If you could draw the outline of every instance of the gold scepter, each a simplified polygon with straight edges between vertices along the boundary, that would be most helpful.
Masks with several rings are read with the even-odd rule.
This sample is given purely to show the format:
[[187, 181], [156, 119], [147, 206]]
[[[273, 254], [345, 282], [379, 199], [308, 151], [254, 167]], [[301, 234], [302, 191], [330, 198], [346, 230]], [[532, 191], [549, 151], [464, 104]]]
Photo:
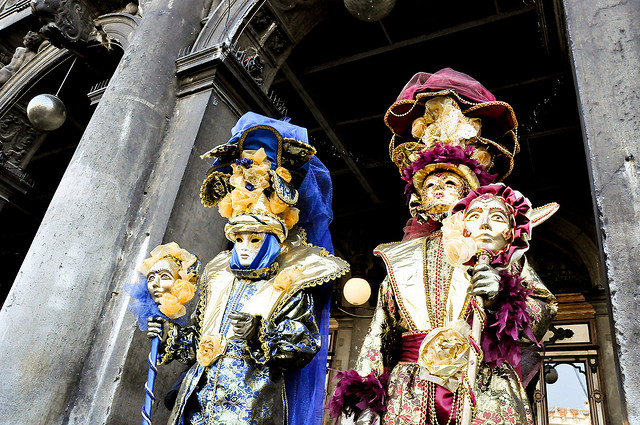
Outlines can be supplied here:
[[[478, 369], [479, 361], [476, 351], [471, 349], [467, 372], [467, 378], [469, 385], [469, 394], [464, 400], [463, 411], [461, 425], [471, 425], [473, 417], [470, 396], [474, 388]], [[479, 349], [481, 342], [481, 337], [483, 326], [481, 320], [481, 316], [474, 310], [472, 321], [471, 336]], [[482, 248], [477, 251], [476, 256], [477, 260], [475, 265], [491, 264], [494, 254], [490, 251]], [[482, 297], [476, 294], [475, 300], [479, 310], [483, 310], [484, 304]]]

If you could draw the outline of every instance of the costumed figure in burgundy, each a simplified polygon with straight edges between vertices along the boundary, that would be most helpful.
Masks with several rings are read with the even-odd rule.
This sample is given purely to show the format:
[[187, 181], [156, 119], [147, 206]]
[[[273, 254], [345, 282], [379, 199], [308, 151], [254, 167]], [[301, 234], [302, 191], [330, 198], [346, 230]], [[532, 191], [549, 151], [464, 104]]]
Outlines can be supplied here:
[[[462, 424], [465, 402], [470, 406], [468, 424], [533, 424], [532, 413], [521, 381], [531, 374], [521, 368], [521, 348], [538, 344], [558, 310], [554, 299], [524, 257], [532, 227], [542, 222], [557, 210], [557, 203], [534, 209], [521, 194], [501, 184], [491, 184], [506, 177], [513, 170], [513, 159], [518, 150], [516, 117], [510, 105], [499, 101], [482, 85], [467, 75], [447, 68], [434, 74], [418, 73], [409, 82], [385, 115], [385, 122], [393, 132], [389, 154], [407, 183], [406, 190], [412, 219], [406, 224], [404, 241], [380, 245], [373, 253], [383, 258], [388, 275], [381, 284], [377, 307], [354, 370], [339, 373], [336, 390], [329, 406], [333, 417], [343, 414], [343, 423], [355, 420], [357, 424]], [[475, 337], [470, 325], [474, 315], [480, 319], [481, 335]]]
[[219, 214], [228, 219], [224, 234], [234, 245], [233, 250], [222, 252], [206, 265], [197, 283], [199, 298], [190, 326], [152, 318], [149, 324], [150, 333], [161, 337], [160, 364], [178, 360], [190, 366], [183, 379], [168, 424], [292, 424], [317, 423], [321, 417], [326, 369], [326, 336], [328, 332], [328, 292], [325, 284], [348, 272], [348, 263], [333, 256], [328, 224], [331, 220], [331, 183], [327, 168], [315, 157], [315, 149], [308, 144], [307, 132], [304, 128], [249, 112], [240, 118], [232, 130], [232, 137], [226, 144], [216, 147], [202, 157], [215, 159], [201, 188], [201, 200], [206, 207], [217, 206]]

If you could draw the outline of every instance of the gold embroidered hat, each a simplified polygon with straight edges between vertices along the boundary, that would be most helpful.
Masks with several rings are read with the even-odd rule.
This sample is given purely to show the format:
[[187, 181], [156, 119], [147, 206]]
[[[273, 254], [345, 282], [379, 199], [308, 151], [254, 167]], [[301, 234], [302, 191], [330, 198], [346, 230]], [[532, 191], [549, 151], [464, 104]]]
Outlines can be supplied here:
[[201, 188], [201, 202], [208, 207], [218, 205], [219, 213], [230, 220], [225, 227], [225, 234], [229, 240], [235, 240], [235, 234], [239, 232], [263, 232], [275, 234], [281, 243], [285, 240], [289, 231], [299, 220], [299, 211], [295, 206], [298, 200], [298, 193], [296, 186], [302, 181], [303, 173], [301, 169], [315, 154], [315, 149], [307, 143], [307, 131], [302, 127], [249, 112], [241, 117], [232, 130], [232, 137], [226, 144], [219, 146], [204, 154], [201, 158], [216, 158]]

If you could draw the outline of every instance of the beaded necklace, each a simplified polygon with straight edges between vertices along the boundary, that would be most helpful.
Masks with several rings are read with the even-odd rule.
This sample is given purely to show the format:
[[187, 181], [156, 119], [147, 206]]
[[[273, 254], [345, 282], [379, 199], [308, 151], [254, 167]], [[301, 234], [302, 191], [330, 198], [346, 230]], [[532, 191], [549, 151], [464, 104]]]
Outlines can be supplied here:
[[[441, 232], [434, 232], [431, 237], [425, 239], [423, 249], [424, 284], [429, 318], [432, 329], [444, 326], [444, 321], [447, 311], [447, 305], [452, 276], [454, 268], [449, 264], [444, 255], [443, 240]], [[436, 412], [436, 383], [428, 382], [426, 390], [426, 397], [428, 401], [427, 409], [431, 424], [438, 425], [439, 423]], [[459, 388], [453, 393], [452, 407], [446, 425], [451, 424], [454, 413], [460, 418], [464, 398]], [[434, 270], [433, 274], [428, 272]]]
[[[451, 411], [445, 425], [450, 425], [455, 412], [456, 420], [456, 424], [461, 418], [464, 398], [463, 393], [459, 388], [453, 394]], [[435, 425], [439, 424], [436, 411], [436, 405], [435, 401], [437, 384], [429, 381], [426, 390], [430, 401], [428, 411], [431, 424]]]
[[[228, 301], [228, 305], [225, 309], [225, 316], [223, 321], [220, 327], [220, 331], [224, 336], [228, 331], [231, 319], [229, 317], [229, 313], [237, 310], [239, 303], [243, 296], [243, 295], [247, 288], [252, 282], [251, 280], [247, 279], [237, 279], [237, 283], [241, 286], [236, 290], [234, 295], [232, 299]], [[235, 283], [232, 288], [232, 292], [235, 288]]]
[[[427, 309], [431, 326], [432, 329], [443, 326], [446, 313], [446, 309], [453, 269], [444, 256], [443, 239], [440, 233], [433, 238], [426, 238], [424, 242], [423, 269], [424, 267], [424, 284], [427, 303]], [[436, 273], [429, 273], [429, 269], [434, 269]]]

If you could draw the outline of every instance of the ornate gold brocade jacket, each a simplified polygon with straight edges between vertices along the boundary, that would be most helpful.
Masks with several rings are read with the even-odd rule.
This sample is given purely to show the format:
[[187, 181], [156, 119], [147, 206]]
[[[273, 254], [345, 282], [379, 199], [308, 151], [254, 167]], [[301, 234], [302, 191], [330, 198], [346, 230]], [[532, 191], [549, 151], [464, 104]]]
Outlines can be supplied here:
[[[441, 231], [436, 231], [429, 236], [401, 242], [381, 245], [373, 252], [383, 259], [388, 273], [380, 288], [378, 303], [367, 335], [364, 340], [355, 369], [363, 377], [374, 371], [381, 374], [385, 371], [390, 371], [386, 409], [381, 422], [386, 425], [415, 424], [429, 424], [432, 416], [428, 410], [435, 410], [435, 399], [441, 397], [441, 388], [436, 392], [433, 385], [421, 378], [421, 366], [415, 361], [401, 361], [403, 340], [414, 335], [426, 334], [436, 326], [445, 326], [455, 320], [469, 321], [471, 313], [470, 298], [467, 293], [471, 283], [465, 267], [453, 267], [447, 262], [443, 251]], [[478, 406], [474, 418], [473, 424], [532, 424], [533, 419], [527, 397], [518, 375], [512, 366], [505, 362], [500, 367], [490, 368], [485, 362], [480, 365], [474, 391]], [[533, 290], [533, 295], [528, 297], [526, 310], [531, 319], [530, 326], [536, 338], [540, 340], [548, 328], [557, 310], [555, 298], [525, 261], [524, 267], [512, 266], [512, 273], [519, 273], [527, 286]], [[441, 322], [435, 326], [431, 323], [434, 311], [441, 310]], [[456, 405], [454, 394], [453, 406], [459, 416], [461, 404]], [[438, 417], [441, 424], [447, 423], [446, 414], [443, 419], [438, 411]], [[521, 335], [521, 344], [533, 344]]]
[[[286, 242], [286, 247], [276, 260], [281, 271], [294, 266], [301, 274], [285, 289], [274, 287], [275, 277], [260, 279], [242, 279], [234, 275], [229, 267], [230, 251], [222, 252], [206, 266], [199, 283], [200, 296], [194, 325], [182, 328], [172, 325], [163, 353], [162, 364], [175, 359], [191, 365], [182, 383], [169, 421], [170, 425], [199, 424], [287, 424], [287, 402], [283, 372], [301, 368], [311, 360], [320, 348], [321, 340], [317, 322], [314, 313], [314, 300], [308, 289], [333, 280], [347, 272], [349, 266], [345, 261], [330, 255], [323, 249], [306, 244], [304, 233], [293, 232]], [[260, 318], [256, 336], [248, 340], [234, 339], [227, 314], [234, 310], [249, 313]], [[199, 342], [207, 335], [224, 335], [225, 343], [222, 352], [206, 367], [196, 361]]]

